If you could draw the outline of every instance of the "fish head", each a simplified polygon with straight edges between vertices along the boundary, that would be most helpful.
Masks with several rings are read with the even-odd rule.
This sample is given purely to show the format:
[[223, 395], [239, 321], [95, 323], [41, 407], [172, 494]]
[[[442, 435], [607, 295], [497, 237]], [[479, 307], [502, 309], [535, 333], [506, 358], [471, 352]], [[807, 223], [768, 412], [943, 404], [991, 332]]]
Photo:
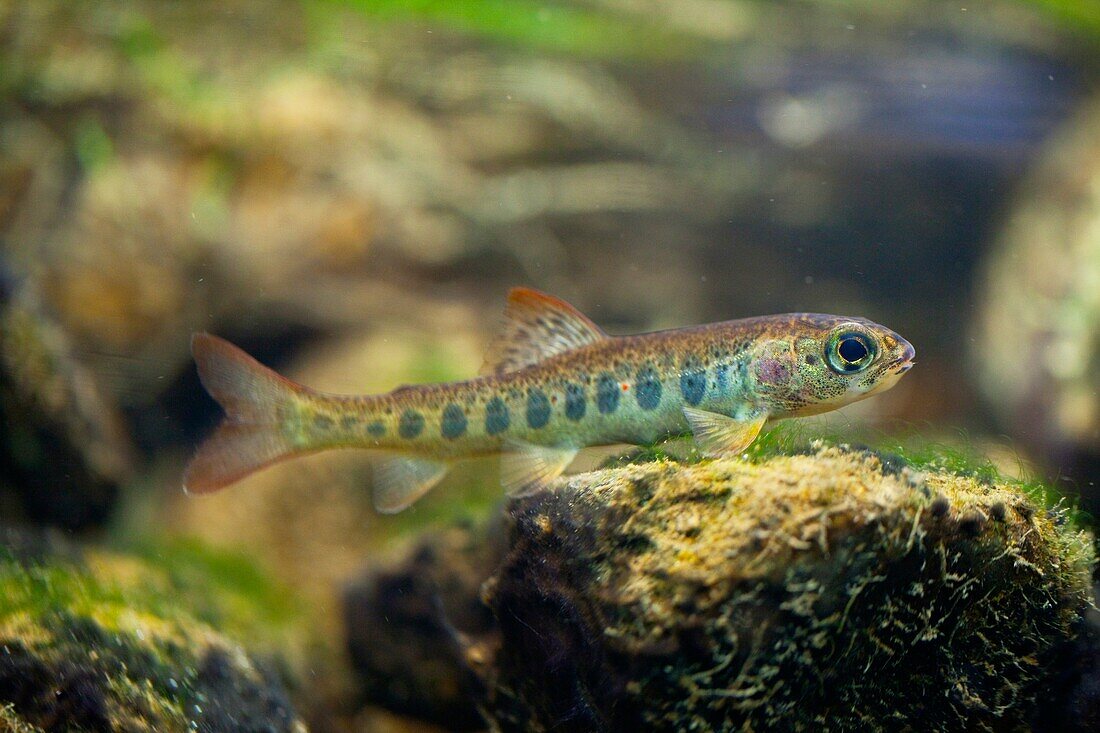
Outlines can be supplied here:
[[894, 331], [866, 319], [812, 314], [779, 317], [780, 327], [771, 329], [754, 350], [749, 370], [754, 390], [773, 417], [805, 416], [830, 411], [889, 389], [914, 365], [915, 351], [911, 344]]

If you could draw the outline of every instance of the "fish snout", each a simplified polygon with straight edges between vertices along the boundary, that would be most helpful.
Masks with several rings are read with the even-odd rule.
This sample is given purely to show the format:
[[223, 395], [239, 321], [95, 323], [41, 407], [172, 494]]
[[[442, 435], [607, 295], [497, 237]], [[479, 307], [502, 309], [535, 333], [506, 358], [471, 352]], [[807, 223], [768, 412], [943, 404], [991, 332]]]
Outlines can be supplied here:
[[915, 365], [915, 349], [909, 342], [899, 338], [900, 355], [895, 360], [892, 369], [896, 374], [900, 375], [905, 373]]

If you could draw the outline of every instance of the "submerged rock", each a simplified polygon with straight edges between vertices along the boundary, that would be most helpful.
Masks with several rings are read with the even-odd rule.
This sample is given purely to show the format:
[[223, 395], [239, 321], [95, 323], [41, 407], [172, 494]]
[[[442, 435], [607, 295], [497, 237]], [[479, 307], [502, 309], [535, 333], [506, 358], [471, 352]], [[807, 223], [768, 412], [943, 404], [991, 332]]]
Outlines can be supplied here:
[[1083, 501], [1093, 511], [1100, 507], [1100, 495], [1092, 481], [1100, 461], [1100, 307], [1100, 100], [1094, 99], [1049, 144], [1021, 188], [989, 255], [979, 290], [972, 359], [982, 392], [1005, 426], [1067, 475], [1078, 478]]
[[[841, 448], [819, 447], [807, 454], [686, 464], [658, 461], [575, 476], [550, 490], [509, 504], [512, 524], [500, 565], [485, 572], [479, 596], [493, 612], [495, 626], [450, 632], [465, 645], [455, 663], [483, 684], [475, 703], [498, 731], [671, 731], [915, 729], [941, 730], [1024, 729], [1082, 689], [1070, 664], [1090, 595], [1091, 538], [1014, 487], [931, 469], [919, 472], [899, 460]], [[410, 561], [403, 569], [418, 568], [421, 587], [412, 594], [424, 600], [457, 560], [442, 552], [429, 563]], [[452, 598], [438, 604], [429, 631], [435, 638], [450, 622], [449, 609], [466, 606]], [[413, 619], [397, 604], [388, 620], [410, 640]]]
[[104, 525], [115, 503], [120, 483], [130, 475], [133, 451], [116, 406], [106, 397], [89, 371], [80, 363], [65, 332], [46, 315], [28, 289], [4, 288], [0, 283], [0, 512], [9, 522], [15, 515], [35, 524], [74, 529]]
[[452, 731], [484, 730], [485, 724], [476, 706], [477, 681], [467, 668], [467, 661], [478, 656], [472, 650], [479, 639], [494, 636], [495, 628], [491, 612], [481, 601], [478, 588], [503, 557], [502, 535], [491, 531], [488, 540], [470, 524], [427, 536], [408, 558], [394, 567], [371, 571], [347, 589], [344, 602], [348, 649], [362, 698], [395, 711], [441, 725]]
[[921, 728], [939, 730], [1023, 727], [1048, 689], [1052, 656], [1070, 640], [1088, 598], [1092, 552], [1089, 539], [1042, 512], [1016, 490], [944, 473], [898, 470], [873, 455], [822, 447], [815, 455], [779, 456], [758, 464], [731, 459], [687, 467], [662, 462], [596, 473], [516, 505], [511, 552], [486, 591], [503, 636], [488, 705], [502, 730], [719, 730]]
[[203, 557], [198, 550], [156, 552], [156, 561], [92, 550], [84, 552], [39, 535], [0, 531], [0, 731], [88, 730], [95, 731], [305, 731], [281, 682], [280, 665], [247, 652], [230, 634], [265, 638], [267, 644], [276, 643], [287, 631], [279, 607], [261, 606], [247, 594], [257, 592], [257, 583], [240, 580], [245, 590], [220, 587], [202, 572], [204, 562], [225, 572], [234, 562]]

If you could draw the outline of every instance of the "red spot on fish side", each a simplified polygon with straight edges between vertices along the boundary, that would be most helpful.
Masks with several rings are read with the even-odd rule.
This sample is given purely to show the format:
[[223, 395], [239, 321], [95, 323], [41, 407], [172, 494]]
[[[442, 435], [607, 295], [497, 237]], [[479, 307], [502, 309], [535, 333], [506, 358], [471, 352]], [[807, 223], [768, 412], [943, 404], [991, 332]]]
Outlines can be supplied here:
[[623, 392], [625, 392], [629, 391], [629, 385], [626, 383], [621, 383], [621, 388]]
[[779, 384], [788, 380], [790, 376], [790, 372], [787, 366], [778, 360], [774, 359], [763, 359], [756, 363], [755, 370], [757, 377], [761, 383], [772, 385]]

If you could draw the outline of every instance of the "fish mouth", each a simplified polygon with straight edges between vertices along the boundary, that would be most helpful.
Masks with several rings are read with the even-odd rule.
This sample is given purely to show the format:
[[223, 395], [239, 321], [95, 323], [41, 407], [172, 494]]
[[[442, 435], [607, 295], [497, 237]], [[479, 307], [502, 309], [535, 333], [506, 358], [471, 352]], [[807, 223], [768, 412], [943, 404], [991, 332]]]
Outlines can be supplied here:
[[903, 342], [904, 346], [902, 353], [888, 368], [892, 373], [899, 376], [907, 372], [916, 364], [915, 360], [915, 350], [912, 345], [907, 342]]

